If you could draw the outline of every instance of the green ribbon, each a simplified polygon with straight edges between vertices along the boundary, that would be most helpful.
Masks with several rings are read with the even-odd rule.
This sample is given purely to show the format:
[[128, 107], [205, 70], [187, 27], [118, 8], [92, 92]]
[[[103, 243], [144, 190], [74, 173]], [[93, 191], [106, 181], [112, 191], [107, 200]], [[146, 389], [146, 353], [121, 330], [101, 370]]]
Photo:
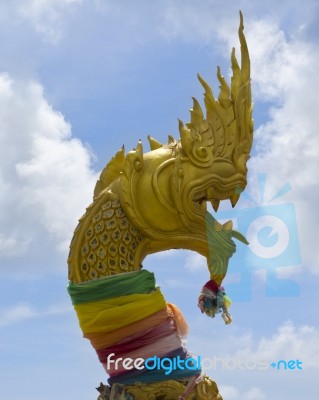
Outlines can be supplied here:
[[155, 290], [155, 279], [154, 274], [146, 270], [142, 270], [140, 271], [136, 271], [125, 274], [110, 276], [86, 282], [76, 284], [72, 283], [69, 284], [67, 289], [72, 301], [73, 305], [82, 304], [95, 301], [134, 294], [144, 294]]

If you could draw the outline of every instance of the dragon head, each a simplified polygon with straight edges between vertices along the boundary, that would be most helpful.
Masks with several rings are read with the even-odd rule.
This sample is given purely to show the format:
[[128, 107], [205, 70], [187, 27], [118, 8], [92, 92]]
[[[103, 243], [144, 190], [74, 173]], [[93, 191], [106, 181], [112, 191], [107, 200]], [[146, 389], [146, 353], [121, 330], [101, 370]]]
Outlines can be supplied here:
[[207, 201], [211, 203], [216, 212], [221, 200], [229, 199], [233, 208], [247, 184], [247, 171], [246, 164], [251, 149], [253, 128], [250, 77], [250, 59], [244, 34], [243, 17], [240, 13], [239, 39], [241, 46], [241, 67], [237, 61], [234, 48], [231, 55], [232, 76], [230, 87], [217, 68], [217, 75], [220, 85], [218, 98], [214, 97], [211, 87], [198, 75], [199, 80], [204, 89], [205, 116], [198, 101], [194, 97], [190, 123], [179, 122], [180, 139], [176, 140], [170, 135], [167, 144], [163, 145], [148, 136], [151, 148], [150, 152], [144, 153], [141, 140], [134, 150], [125, 155], [124, 148], [120, 150], [103, 171], [95, 189], [95, 196], [111, 184], [112, 190], [118, 193], [122, 207], [130, 220], [142, 233], [147, 240], [143, 255], [172, 248], [184, 248], [194, 250], [205, 256], [209, 265], [225, 264], [236, 249], [232, 237], [236, 237], [244, 241], [240, 234], [232, 230], [232, 224], [220, 225], [207, 211]]
[[243, 31], [244, 27], [242, 14], [240, 14], [239, 36], [241, 47], [241, 67], [239, 67], [235, 54], [235, 49], [232, 50], [231, 59], [233, 74], [230, 88], [218, 68], [217, 75], [220, 85], [219, 99], [215, 99], [211, 88], [198, 74], [199, 81], [205, 89], [204, 98], [206, 110], [206, 119], [200, 105], [197, 100], [193, 97], [193, 108], [191, 112], [191, 121], [185, 125], [179, 120], [179, 127], [183, 152], [189, 161], [187, 169], [196, 170], [196, 188], [193, 193], [193, 202], [204, 209], [203, 203], [210, 201], [215, 211], [217, 211], [221, 200], [229, 199], [233, 208], [236, 204], [241, 193], [245, 188], [247, 183], [246, 179], [247, 171], [246, 163], [248, 159], [252, 144], [253, 125], [250, 80], [250, 63], [248, 49]]

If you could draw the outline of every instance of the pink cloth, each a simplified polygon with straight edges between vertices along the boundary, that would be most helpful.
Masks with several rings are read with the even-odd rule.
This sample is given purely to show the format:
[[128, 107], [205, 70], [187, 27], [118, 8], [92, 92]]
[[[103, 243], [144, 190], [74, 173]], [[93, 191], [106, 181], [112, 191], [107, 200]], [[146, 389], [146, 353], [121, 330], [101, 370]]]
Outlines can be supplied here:
[[[140, 358], [147, 359], [147, 358], [156, 356], [160, 358], [173, 351], [181, 347], [182, 345], [181, 338], [176, 330], [168, 335], [145, 346], [139, 348], [127, 353], [121, 353], [121, 355], [116, 354], [111, 357], [110, 355], [108, 361], [107, 359], [103, 362], [103, 366], [106, 371], [111, 377], [129, 371], [128, 369], [124, 368], [123, 364], [123, 360], [129, 358], [133, 360]], [[110, 360], [115, 361], [110, 363]], [[131, 364], [134, 364], [134, 360]]]
[[148, 345], [153, 344], [157, 341], [171, 334], [177, 330], [176, 326], [172, 317], [170, 317], [162, 323], [155, 327], [139, 333], [132, 336], [120, 342], [113, 346], [103, 349], [96, 351], [101, 362], [104, 362], [109, 354], [115, 353], [117, 357], [125, 357], [127, 353], [141, 348]]

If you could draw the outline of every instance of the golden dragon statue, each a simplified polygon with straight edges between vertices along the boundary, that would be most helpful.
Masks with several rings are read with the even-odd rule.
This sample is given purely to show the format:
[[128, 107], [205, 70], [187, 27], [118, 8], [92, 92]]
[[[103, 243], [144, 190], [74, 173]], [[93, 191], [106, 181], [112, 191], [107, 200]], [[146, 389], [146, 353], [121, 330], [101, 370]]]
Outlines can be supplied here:
[[233, 48], [231, 56], [232, 77], [230, 87], [217, 67], [217, 76], [221, 89], [216, 99], [211, 88], [199, 74], [198, 79], [204, 89], [205, 117], [198, 101], [194, 97], [190, 123], [179, 122], [180, 139], [176, 140], [170, 135], [165, 145], [148, 136], [151, 151], [144, 153], [141, 140], [136, 148], [125, 155], [124, 147], [113, 157], [103, 170], [96, 184], [93, 202], [79, 221], [70, 246], [69, 264], [69, 292], [85, 338], [90, 341], [109, 377], [107, 386], [101, 383], [99, 399], [120, 400], [213, 400], [221, 399], [216, 383], [201, 372], [200, 360], [187, 351], [182, 338], [187, 334], [187, 324], [177, 306], [166, 302], [152, 272], [143, 269], [142, 262], [147, 255], [170, 249], [190, 249], [206, 257], [210, 278], [201, 291], [198, 304], [201, 311], [211, 317], [220, 312], [226, 324], [232, 322], [228, 309], [230, 302], [221, 284], [227, 270], [229, 260], [236, 248], [233, 237], [247, 244], [244, 237], [233, 229], [231, 220], [222, 226], [206, 209], [209, 201], [216, 212], [221, 201], [229, 199], [234, 208], [247, 183], [247, 162], [251, 148], [253, 130], [249, 54], [244, 34], [243, 18], [240, 12], [239, 38], [241, 47], [241, 65], [239, 65]]

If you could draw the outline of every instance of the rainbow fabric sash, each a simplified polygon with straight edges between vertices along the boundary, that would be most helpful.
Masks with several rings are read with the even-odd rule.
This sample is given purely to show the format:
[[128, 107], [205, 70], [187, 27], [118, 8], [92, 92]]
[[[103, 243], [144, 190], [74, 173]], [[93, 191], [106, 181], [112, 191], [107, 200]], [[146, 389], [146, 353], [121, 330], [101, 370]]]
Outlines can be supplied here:
[[[137, 382], [152, 382], [171, 379], [183, 379], [200, 374], [200, 365], [194, 365], [192, 355], [188, 353], [182, 344], [181, 338], [187, 332], [187, 326], [183, 316], [175, 306], [166, 302], [160, 290], [155, 283], [154, 274], [146, 270], [141, 270], [123, 274], [115, 275], [77, 284], [70, 283], [68, 289], [84, 336], [89, 340], [96, 351], [100, 361], [110, 377], [109, 383], [120, 383], [125, 384]], [[190, 361], [187, 368], [177, 368], [183, 363]], [[161, 364], [161, 360], [165, 360], [166, 364]], [[169, 370], [167, 365], [172, 366]]]

